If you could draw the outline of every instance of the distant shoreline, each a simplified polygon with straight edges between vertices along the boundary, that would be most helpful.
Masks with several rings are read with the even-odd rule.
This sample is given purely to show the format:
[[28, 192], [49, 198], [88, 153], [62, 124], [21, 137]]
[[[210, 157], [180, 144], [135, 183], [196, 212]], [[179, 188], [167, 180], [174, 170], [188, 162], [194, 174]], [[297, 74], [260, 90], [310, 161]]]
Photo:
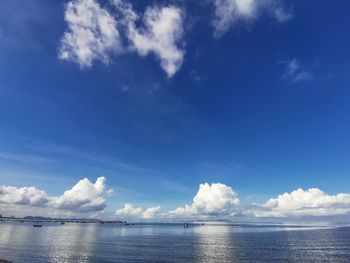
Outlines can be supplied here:
[[70, 219], [64, 218], [52, 218], [38, 217], [34, 217], [30, 216], [21, 218], [17, 217], [5, 217], [1, 216], [0, 218], [0, 222], [12, 222], [27, 223], [25, 222], [34, 223], [87, 223], [114, 224], [125, 224], [129, 223], [127, 221], [115, 220], [110, 220], [90, 219], [78, 219], [74, 218]]

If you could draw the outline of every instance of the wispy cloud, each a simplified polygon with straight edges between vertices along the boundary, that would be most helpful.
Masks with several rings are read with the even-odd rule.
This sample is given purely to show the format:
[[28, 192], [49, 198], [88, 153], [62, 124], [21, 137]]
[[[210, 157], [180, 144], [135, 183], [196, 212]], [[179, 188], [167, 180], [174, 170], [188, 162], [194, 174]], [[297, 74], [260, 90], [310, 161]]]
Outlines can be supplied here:
[[305, 69], [305, 66], [301, 65], [300, 61], [295, 58], [292, 59], [281, 63], [285, 65], [285, 70], [283, 74], [282, 79], [289, 81], [292, 83], [298, 83], [307, 81], [311, 80], [314, 76], [315, 75], [311, 72]]
[[170, 191], [175, 192], [184, 193], [188, 193], [192, 192], [192, 189], [189, 187], [180, 183], [173, 181], [162, 179], [160, 181], [159, 179], [159, 184], [164, 188]]
[[266, 12], [272, 15], [277, 21], [282, 22], [289, 20], [293, 15], [288, 11], [286, 9], [281, 1], [269, 0], [212, 0], [215, 10], [215, 14], [214, 19], [212, 23], [215, 29], [215, 35], [219, 36], [238, 24], [244, 22], [250, 22], [255, 20], [261, 13]]
[[15, 161], [27, 163], [32, 163], [39, 164], [44, 163], [53, 162], [53, 160], [48, 158], [36, 155], [24, 154], [13, 153], [7, 152], [0, 152], [0, 159], [3, 159]]
[[194, 82], [199, 85], [200, 83], [201, 85], [202, 79], [202, 78], [199, 73], [195, 68], [194, 70], [190, 71], [189, 75], [190, 77], [193, 81]]
[[61, 145], [38, 141], [31, 141], [27, 143], [27, 148], [33, 150], [38, 151], [44, 154], [56, 157], [56, 159], [61, 160], [67, 160], [72, 161], [77, 164], [81, 163], [87, 167], [91, 168], [95, 168], [101, 171], [108, 171], [128, 173], [133, 173], [154, 175], [158, 175], [160, 174], [156, 171], [148, 168], [124, 161], [113, 155], [106, 154], [102, 154], [98, 152], [90, 151], [86, 151], [73, 147], [66, 145]]

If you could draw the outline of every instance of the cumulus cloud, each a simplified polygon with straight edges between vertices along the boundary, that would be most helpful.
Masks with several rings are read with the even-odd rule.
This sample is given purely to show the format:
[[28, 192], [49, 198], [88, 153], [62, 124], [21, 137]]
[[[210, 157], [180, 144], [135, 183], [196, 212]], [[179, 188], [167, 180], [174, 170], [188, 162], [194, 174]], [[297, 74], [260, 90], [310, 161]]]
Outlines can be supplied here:
[[239, 200], [236, 193], [230, 187], [220, 183], [215, 183], [211, 184], [205, 183], [200, 185], [197, 193], [193, 199], [192, 205], [186, 205], [173, 210], [168, 213], [171, 216], [180, 216], [203, 215], [228, 215], [233, 213], [236, 206], [239, 205]]
[[158, 56], [161, 62], [161, 65], [169, 77], [172, 77], [179, 69], [182, 63], [184, 55], [184, 51], [178, 47], [183, 34], [181, 9], [170, 6], [172, 7], [157, 8], [159, 7], [148, 8], [145, 13], [144, 18], [145, 30], [138, 30], [131, 28], [129, 35], [130, 39], [140, 55], [144, 56], [152, 52]]
[[295, 58], [292, 59], [286, 62], [283, 63], [287, 65], [286, 66], [285, 71], [282, 78], [289, 81], [293, 83], [296, 83], [305, 81], [309, 80], [313, 78], [313, 74], [310, 72], [304, 70], [299, 61]]
[[[61, 40], [61, 44], [59, 50], [59, 58], [77, 63], [82, 67], [88, 67], [92, 66], [94, 60], [100, 60], [107, 64], [110, 60], [112, 53], [117, 53], [124, 49], [122, 44], [120, 32], [125, 30], [127, 33], [126, 38], [128, 39], [129, 51], [135, 51], [141, 56], [145, 56], [151, 53], [155, 54], [159, 58], [161, 65], [168, 77], [172, 77], [179, 69], [183, 61], [184, 54], [184, 50], [180, 47], [183, 35], [183, 18], [182, 9], [174, 6], [160, 7], [156, 6], [147, 8], [143, 16], [139, 16], [133, 9], [130, 3], [120, 0], [110, 0], [118, 10], [121, 16], [112, 15], [110, 11], [101, 7], [97, 0], [72, 0], [66, 5], [65, 18], [68, 28]], [[138, 20], [142, 21], [142, 26], [137, 27]]]
[[153, 52], [160, 60], [161, 66], [169, 77], [172, 77], [179, 69], [183, 61], [184, 51], [181, 47], [181, 43], [183, 36], [183, 18], [182, 9], [174, 6], [160, 7], [156, 6], [147, 8], [143, 16], [143, 27], [137, 27], [136, 22], [141, 19], [133, 9], [131, 5], [120, 0], [113, 0], [115, 5], [123, 15], [123, 20], [127, 27], [127, 36], [131, 43], [133, 49], [137, 51], [140, 56], [145, 56]]
[[255, 19], [264, 11], [269, 13], [279, 21], [282, 22], [288, 20], [291, 16], [291, 14], [287, 12], [280, 1], [272, 0], [212, 0], [214, 5], [215, 11], [214, 19], [212, 23], [215, 28], [215, 34], [219, 36], [224, 33], [230, 28], [234, 26], [240, 22], [246, 22], [251, 21]]
[[[307, 190], [299, 189], [279, 195], [262, 204], [255, 204], [243, 207], [238, 206], [240, 202], [237, 195], [232, 188], [224, 184], [218, 183], [205, 183], [199, 185], [198, 191], [194, 197], [192, 204], [183, 206], [171, 211], [163, 213], [160, 212], [160, 206], [156, 206], [147, 208], [136, 207], [131, 204], [126, 204], [120, 209], [115, 212], [116, 217], [131, 219], [140, 219], [198, 217], [223, 216], [232, 216], [237, 215], [249, 217], [261, 217], [277, 218], [337, 216], [350, 214], [350, 194], [344, 193], [330, 195], [317, 188], [311, 188]], [[10, 208], [14, 208], [18, 207], [32, 211], [48, 211], [48, 214], [63, 213], [70, 213], [70, 214], [87, 212], [100, 214], [105, 212], [106, 203], [105, 196], [112, 191], [106, 189], [106, 179], [100, 176], [94, 183], [85, 178], [81, 180], [70, 189], [64, 192], [62, 195], [54, 197], [50, 196], [45, 192], [34, 187], [23, 187], [19, 188], [10, 186], [0, 186], [0, 204]]]
[[0, 203], [12, 205], [21, 205], [38, 206], [42, 206], [47, 205], [49, 201], [49, 197], [48, 196], [44, 191], [36, 189], [35, 187], [25, 187], [19, 188], [8, 186], [0, 186]]
[[289, 193], [284, 193], [276, 198], [272, 198], [262, 205], [258, 205], [253, 209], [246, 213], [259, 217], [283, 217], [306, 216], [328, 216], [341, 215], [350, 213], [350, 194], [340, 193], [336, 195], [329, 195], [317, 188], [311, 188], [307, 190], [298, 189]]
[[103, 177], [98, 177], [95, 183], [91, 183], [87, 178], [81, 180], [71, 189], [67, 191], [62, 195], [53, 199], [51, 203], [53, 207], [60, 209], [78, 211], [82, 212], [99, 211], [104, 209], [106, 205], [106, 202], [104, 198], [105, 190], [105, 185], [106, 179]]
[[44, 191], [36, 189], [35, 187], [24, 187], [20, 188], [8, 186], [0, 186], [0, 203], [8, 205], [20, 205], [53, 209], [70, 211], [75, 212], [87, 212], [100, 211], [104, 209], [107, 204], [103, 196], [111, 191], [105, 189], [106, 178], [102, 177], [99, 177], [94, 184], [92, 183], [86, 178], [79, 181], [72, 189], [65, 191], [63, 195], [56, 197], [50, 197]]
[[160, 210], [160, 206], [151, 207], [146, 209], [144, 209], [140, 207], [135, 207], [131, 204], [125, 204], [124, 207], [116, 211], [116, 216], [124, 218], [131, 218], [135, 219], [137, 218], [148, 219], [152, 219], [156, 217]]
[[107, 10], [102, 8], [96, 0], [72, 0], [66, 5], [65, 18], [68, 28], [61, 40], [61, 45], [59, 49], [59, 58], [77, 63], [82, 67], [88, 67], [92, 66], [93, 60], [100, 60], [107, 64], [109, 60], [109, 52], [113, 51], [117, 52], [121, 49], [120, 38], [118, 31], [116, 27], [116, 22], [111, 14]]

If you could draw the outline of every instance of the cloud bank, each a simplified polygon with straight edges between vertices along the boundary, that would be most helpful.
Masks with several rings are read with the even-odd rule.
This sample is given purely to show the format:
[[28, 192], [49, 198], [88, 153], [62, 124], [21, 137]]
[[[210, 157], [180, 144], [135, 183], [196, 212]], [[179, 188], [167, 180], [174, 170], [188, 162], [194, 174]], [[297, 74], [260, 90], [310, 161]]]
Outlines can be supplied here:
[[23, 205], [28, 206], [70, 211], [75, 212], [94, 212], [103, 210], [106, 206], [106, 201], [103, 196], [111, 192], [105, 189], [106, 178], [102, 177], [98, 177], [95, 183], [90, 182], [89, 180], [85, 178], [79, 181], [72, 189], [65, 191], [63, 195], [56, 197], [51, 197], [44, 191], [37, 189], [34, 187], [24, 187], [20, 188], [8, 186], [0, 186], [0, 204], [11, 205]]
[[289, 193], [285, 193], [275, 198], [269, 199], [266, 203], [259, 205], [252, 211], [250, 213], [257, 217], [284, 217], [317, 216], [333, 216], [346, 214], [350, 212], [350, 194], [340, 193], [336, 195], [329, 195], [317, 188], [311, 188], [307, 190], [298, 189]]
[[[311, 188], [307, 190], [298, 189], [291, 192], [282, 194], [268, 200], [264, 203], [245, 206], [240, 206], [240, 201], [237, 194], [231, 187], [221, 183], [204, 183], [199, 185], [199, 188], [193, 199], [192, 204], [179, 207], [173, 210], [162, 212], [160, 206], [155, 206], [147, 208], [136, 207], [128, 203], [114, 213], [114, 218], [121, 218], [131, 220], [172, 219], [195, 218], [222, 218], [234, 220], [235, 217], [258, 218], [292, 218], [311, 217], [318, 218], [350, 215], [350, 193], [341, 193], [330, 195], [317, 188]], [[0, 186], [0, 205], [10, 207], [14, 212], [29, 208], [46, 209], [50, 214], [62, 212], [74, 214], [78, 213], [103, 214], [107, 205], [105, 198], [112, 190], [106, 190], [106, 179], [103, 177], [98, 177], [95, 183], [85, 178], [81, 180], [70, 189], [66, 191], [60, 196], [49, 196], [45, 191], [32, 187], [24, 187]]]

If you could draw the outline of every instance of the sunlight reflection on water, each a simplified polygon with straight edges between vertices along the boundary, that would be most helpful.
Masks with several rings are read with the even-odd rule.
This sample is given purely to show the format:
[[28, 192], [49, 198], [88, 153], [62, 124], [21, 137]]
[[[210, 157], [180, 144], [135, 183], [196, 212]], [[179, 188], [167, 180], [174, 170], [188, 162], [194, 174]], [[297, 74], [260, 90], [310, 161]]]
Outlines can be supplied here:
[[49, 262], [72, 262], [73, 259], [75, 263], [76, 262], [87, 262], [89, 258], [93, 256], [97, 234], [98, 228], [95, 224], [82, 227], [69, 228], [65, 228], [63, 232], [59, 227], [51, 227], [45, 236], [47, 244], [49, 244], [50, 249], [49, 254]]

